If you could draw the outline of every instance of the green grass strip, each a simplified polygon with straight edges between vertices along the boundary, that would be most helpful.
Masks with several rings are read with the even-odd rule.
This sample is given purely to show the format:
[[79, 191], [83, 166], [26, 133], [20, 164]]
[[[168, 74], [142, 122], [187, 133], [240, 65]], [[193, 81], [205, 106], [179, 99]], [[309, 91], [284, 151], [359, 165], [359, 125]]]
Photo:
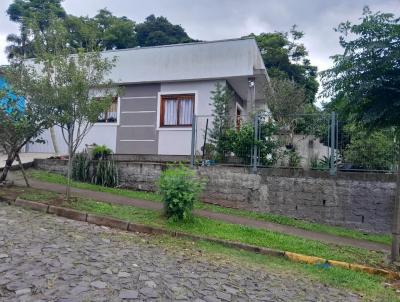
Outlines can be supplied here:
[[[285, 216], [267, 213], [261, 213], [253, 211], [241, 210], [223, 207], [215, 205], [200, 202], [196, 204], [195, 208], [209, 211], [243, 217], [291, 226], [306, 230], [319, 232], [339, 236], [356, 239], [366, 240], [389, 245], [391, 242], [391, 236], [387, 234], [370, 234], [359, 231], [336, 226], [331, 226], [322, 224], [314, 223]], [[161, 197], [159, 194], [151, 192], [136, 191], [125, 189], [113, 188], [109, 188], [91, 184], [73, 181], [72, 186], [76, 188], [84, 189], [94, 191], [109, 193], [134, 199], [138, 199], [161, 202]], [[30, 177], [45, 182], [61, 184], [66, 184], [66, 178], [61, 175], [38, 170], [30, 170], [29, 173]]]
[[132, 222], [165, 228], [171, 230], [184, 232], [190, 234], [239, 242], [257, 246], [293, 252], [330, 259], [355, 263], [361, 263], [379, 267], [383, 260], [383, 253], [371, 251], [365, 249], [327, 244], [314, 240], [305, 239], [294, 236], [238, 225], [200, 217], [195, 217], [191, 222], [176, 222], [167, 220], [162, 216], [160, 211], [149, 210], [128, 206], [112, 204], [86, 199], [78, 199], [78, 201], [67, 204], [67, 206], [80, 211], [108, 216]]

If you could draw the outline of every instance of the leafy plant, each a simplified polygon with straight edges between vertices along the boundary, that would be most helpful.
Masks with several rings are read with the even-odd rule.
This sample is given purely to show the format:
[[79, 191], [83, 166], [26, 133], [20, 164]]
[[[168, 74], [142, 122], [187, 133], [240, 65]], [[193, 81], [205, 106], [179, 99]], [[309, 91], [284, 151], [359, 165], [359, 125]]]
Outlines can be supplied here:
[[270, 166], [274, 164], [278, 157], [278, 150], [279, 144], [277, 140], [272, 137], [276, 132], [276, 128], [273, 123], [270, 122], [260, 121], [260, 139], [254, 141], [254, 125], [250, 122], [243, 123], [239, 129], [231, 129], [227, 132], [228, 138], [227, 150], [231, 152], [236, 156], [240, 158], [244, 164], [249, 164], [251, 160], [253, 146], [255, 145], [258, 147], [260, 156], [260, 163], [265, 166]]
[[72, 167], [72, 179], [79, 181], [86, 182], [90, 182], [91, 178], [91, 162], [89, 156], [86, 152], [81, 152], [83, 153], [77, 153], [74, 158], [73, 160]]
[[104, 159], [102, 156], [97, 162], [97, 164], [95, 168], [95, 172], [93, 180], [93, 183], [96, 184], [108, 187], [116, 187], [118, 184], [118, 169], [113, 157], [112, 157], [108, 159]]
[[112, 150], [105, 145], [98, 145], [94, 147], [92, 151], [92, 157], [97, 160], [98, 159], [105, 159], [112, 154]]
[[201, 181], [196, 176], [194, 171], [189, 169], [181, 164], [176, 167], [170, 167], [166, 170], [162, 172], [161, 176], [158, 182], [159, 190], [162, 195], [164, 206], [164, 211], [166, 216], [174, 220], [190, 220], [192, 217], [192, 211], [194, 206], [194, 202], [197, 200], [198, 196], [202, 189], [203, 185]]
[[343, 151], [343, 161], [349, 168], [376, 170], [393, 170], [395, 167], [397, 150], [397, 146], [394, 138], [394, 134], [389, 130], [381, 130], [375, 131], [369, 134], [364, 131], [358, 129], [358, 131], [354, 130], [350, 138], [350, 142]]
[[329, 169], [330, 165], [330, 160], [327, 156], [323, 156], [320, 160], [318, 157], [319, 156], [313, 156], [310, 161], [310, 163], [311, 169], [316, 170], [324, 170]]
[[214, 145], [215, 156], [217, 160], [223, 161], [226, 159], [229, 146], [230, 138], [228, 131], [229, 131], [231, 122], [229, 116], [230, 103], [233, 97], [233, 93], [230, 88], [219, 83], [217, 83], [214, 91], [212, 91], [212, 101], [211, 105], [213, 109], [213, 121], [212, 126], [209, 131], [210, 142]]
[[295, 168], [296, 168], [300, 167], [301, 163], [301, 157], [295, 149], [294, 148], [287, 151], [288, 164], [288, 167]]
[[76, 154], [73, 160], [72, 169], [72, 178], [77, 181], [87, 182], [97, 184], [102, 186], [111, 187], [116, 187], [118, 184], [118, 169], [113, 157], [101, 157], [96, 161], [92, 161], [89, 155], [85, 152]]

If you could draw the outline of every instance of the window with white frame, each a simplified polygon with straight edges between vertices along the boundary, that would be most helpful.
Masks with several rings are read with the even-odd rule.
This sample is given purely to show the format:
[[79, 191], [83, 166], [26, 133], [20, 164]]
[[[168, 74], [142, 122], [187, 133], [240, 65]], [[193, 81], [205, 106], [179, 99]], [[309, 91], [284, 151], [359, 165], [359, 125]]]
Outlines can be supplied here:
[[195, 98], [195, 94], [179, 94], [175, 95], [161, 95], [160, 112], [160, 127], [192, 127], [192, 120], [194, 112]]

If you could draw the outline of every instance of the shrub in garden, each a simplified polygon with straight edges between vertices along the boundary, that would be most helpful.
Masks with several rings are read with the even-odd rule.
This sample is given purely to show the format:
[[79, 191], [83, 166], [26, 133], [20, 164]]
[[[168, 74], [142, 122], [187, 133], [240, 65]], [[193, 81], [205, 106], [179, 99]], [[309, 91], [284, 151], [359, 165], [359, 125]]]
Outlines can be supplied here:
[[93, 179], [93, 183], [104, 186], [109, 187], [116, 187], [118, 184], [118, 169], [113, 157], [109, 158], [110, 159], [105, 159], [101, 157], [97, 162]]
[[164, 211], [166, 216], [174, 220], [190, 220], [192, 217], [192, 212], [194, 205], [194, 203], [197, 199], [203, 187], [202, 183], [196, 176], [194, 171], [182, 165], [175, 167], [169, 167], [167, 170], [163, 171], [158, 182], [159, 190], [162, 195], [164, 204]]
[[74, 157], [72, 165], [72, 179], [78, 181], [86, 182], [90, 182], [92, 177], [91, 176], [91, 161], [88, 154], [85, 152], [81, 152], [83, 153], [77, 153]]
[[294, 168], [298, 168], [301, 167], [301, 157], [295, 149], [291, 149], [287, 151], [286, 152], [288, 164], [288, 167]]
[[92, 160], [87, 152], [77, 153], [74, 157], [72, 165], [72, 179], [78, 181], [92, 183], [104, 186], [111, 187], [116, 187], [118, 184], [118, 168], [112, 156], [103, 157], [99, 155], [97, 160]]
[[254, 138], [254, 127], [252, 122], [244, 122], [239, 129], [230, 128], [226, 133], [228, 138], [227, 150], [232, 153], [237, 157], [241, 159], [243, 164], [251, 164], [252, 149], [254, 144], [258, 146], [260, 157], [260, 164], [266, 166], [272, 166], [277, 160], [279, 156], [279, 142], [273, 137], [276, 132], [276, 128], [273, 123], [262, 121], [260, 123], [260, 139], [255, 141]]
[[95, 146], [92, 151], [92, 157], [95, 159], [100, 159], [100, 158], [104, 159], [111, 155], [112, 154], [112, 150], [111, 149], [104, 145], [97, 145], [99, 146]]

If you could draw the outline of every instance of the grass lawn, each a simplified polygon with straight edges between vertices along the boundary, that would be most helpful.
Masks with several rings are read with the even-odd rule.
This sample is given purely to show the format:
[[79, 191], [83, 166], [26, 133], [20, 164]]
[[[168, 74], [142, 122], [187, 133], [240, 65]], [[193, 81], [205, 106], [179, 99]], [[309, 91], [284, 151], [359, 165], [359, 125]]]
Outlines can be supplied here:
[[[165, 219], [162, 215], [161, 211], [150, 210], [138, 208], [131, 206], [112, 204], [79, 197], [76, 201], [68, 202], [63, 202], [63, 206], [90, 213], [113, 217], [123, 220], [159, 227], [167, 229], [184, 232], [190, 234], [203, 236], [238, 242], [264, 247], [293, 252], [335, 260], [366, 264], [377, 267], [384, 267], [384, 254], [380, 252], [369, 251], [365, 249], [349, 247], [323, 243], [315, 240], [305, 239], [290, 235], [228, 223], [201, 217], [194, 217], [192, 221], [188, 222], [176, 222]], [[53, 203], [56, 198], [45, 191], [41, 192], [37, 190], [34, 192], [28, 192], [20, 196], [25, 199]]]
[[[315, 231], [340, 236], [371, 241], [386, 244], [391, 244], [391, 236], [386, 234], [369, 234], [354, 230], [310, 222], [289, 217], [267, 213], [261, 213], [253, 211], [241, 210], [223, 207], [201, 202], [196, 203], [196, 209], [200, 209], [210, 211], [245, 217], [249, 218], [291, 226], [311, 231]], [[138, 199], [161, 202], [161, 195], [152, 192], [134, 191], [126, 189], [109, 188], [96, 185], [74, 181], [72, 185], [77, 188], [109, 193], [127, 197], [134, 199]], [[38, 180], [52, 183], [65, 184], [67, 179], [61, 175], [38, 170], [29, 170], [29, 176]]]

